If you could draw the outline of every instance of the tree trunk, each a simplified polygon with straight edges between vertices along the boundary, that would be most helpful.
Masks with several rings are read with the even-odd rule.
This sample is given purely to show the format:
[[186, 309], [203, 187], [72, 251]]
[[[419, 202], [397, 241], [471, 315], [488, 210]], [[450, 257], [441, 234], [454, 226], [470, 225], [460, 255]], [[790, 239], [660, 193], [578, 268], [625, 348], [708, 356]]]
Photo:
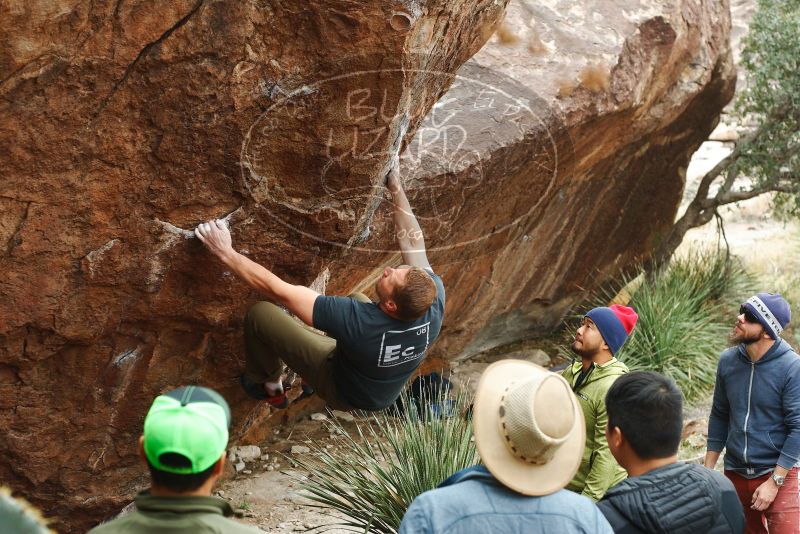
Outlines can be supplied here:
[[716, 204], [711, 207], [703, 207], [698, 198], [695, 198], [687, 208], [683, 216], [674, 224], [665, 238], [659, 245], [645, 264], [645, 273], [649, 277], [666, 267], [677, 249], [681, 244], [687, 232], [693, 228], [701, 226], [709, 222], [713, 218], [718, 206]]

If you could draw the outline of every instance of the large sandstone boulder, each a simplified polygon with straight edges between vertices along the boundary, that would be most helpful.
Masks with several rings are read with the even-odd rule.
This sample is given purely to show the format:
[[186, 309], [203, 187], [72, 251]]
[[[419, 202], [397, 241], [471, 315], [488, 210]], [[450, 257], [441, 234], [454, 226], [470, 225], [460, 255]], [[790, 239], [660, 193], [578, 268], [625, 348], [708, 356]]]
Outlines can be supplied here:
[[134, 449], [147, 407], [155, 394], [187, 382], [216, 386], [233, 404], [236, 437], [265, 414], [239, 393], [235, 378], [241, 371], [241, 316], [257, 296], [209, 257], [189, 230], [205, 219], [225, 217], [231, 222], [237, 246], [290, 280], [324, 287], [326, 268], [348, 248], [367, 238], [388, 162], [452, 81], [450, 75], [485, 43], [502, 17], [506, 0], [450, 0], [285, 2], [277, 0], [177, 0], [169, 2], [81, 0], [42, 2], [10, 0], [0, 4], [0, 264], [0, 478], [59, 519], [62, 530], [82, 531], [124, 504], [148, 479]]

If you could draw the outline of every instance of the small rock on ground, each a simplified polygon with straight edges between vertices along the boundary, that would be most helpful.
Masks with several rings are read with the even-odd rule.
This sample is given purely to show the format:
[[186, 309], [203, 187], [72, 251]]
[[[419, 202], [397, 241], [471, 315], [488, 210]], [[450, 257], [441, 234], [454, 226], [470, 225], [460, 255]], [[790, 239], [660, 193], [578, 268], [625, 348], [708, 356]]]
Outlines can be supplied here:
[[332, 410], [332, 415], [338, 419], [349, 422], [351, 422], [355, 421], [355, 417], [351, 414], [347, 412], [336, 410]]
[[253, 445], [246, 445], [232, 448], [236, 456], [236, 457], [246, 462], [251, 461], [257, 459], [262, 455], [260, 447]]

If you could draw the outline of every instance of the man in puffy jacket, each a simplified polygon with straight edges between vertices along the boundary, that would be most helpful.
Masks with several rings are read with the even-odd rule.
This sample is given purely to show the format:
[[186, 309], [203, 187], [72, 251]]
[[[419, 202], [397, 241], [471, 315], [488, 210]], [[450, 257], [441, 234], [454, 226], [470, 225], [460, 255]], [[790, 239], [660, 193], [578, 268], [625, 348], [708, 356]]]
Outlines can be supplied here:
[[694, 464], [677, 463], [677, 454], [683, 426], [681, 393], [672, 380], [655, 372], [633, 372], [620, 377], [608, 391], [606, 402], [608, 417], [607, 438], [609, 449], [619, 464], [625, 468], [630, 477], [608, 490], [598, 506], [617, 534], [663, 533], [680, 534], [740, 534], [744, 527], [744, 515], [733, 484], [721, 474]]
[[770, 534], [800, 533], [800, 496], [798, 492], [798, 463], [800, 459], [800, 356], [779, 336], [790, 320], [791, 312], [788, 303], [778, 294], [758, 293], [741, 306], [731, 337], [737, 345], [723, 352], [719, 361], [708, 433], [708, 445], [704, 463], [706, 467], [713, 468], [725, 446], [725, 474], [733, 482], [744, 508], [748, 533], [767, 533], [766, 522]]
[[607, 307], [598, 307], [589, 311], [577, 331], [571, 349], [580, 359], [565, 369], [562, 374], [572, 388], [582, 408], [586, 427], [586, 443], [580, 468], [567, 488], [596, 501], [602, 498], [607, 489], [625, 478], [627, 474], [615, 461], [607, 446], [605, 434], [607, 418], [604, 397], [614, 381], [628, 371], [627, 367], [614, 356], [621, 348], [635, 326], [638, 316], [632, 308], [619, 305]]

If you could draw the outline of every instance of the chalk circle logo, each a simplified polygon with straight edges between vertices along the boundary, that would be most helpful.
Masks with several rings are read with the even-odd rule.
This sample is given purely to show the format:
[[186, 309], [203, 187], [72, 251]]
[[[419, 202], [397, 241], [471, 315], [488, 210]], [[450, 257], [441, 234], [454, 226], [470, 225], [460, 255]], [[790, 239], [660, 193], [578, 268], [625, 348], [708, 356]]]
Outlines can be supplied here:
[[[402, 180], [424, 233], [429, 252], [469, 247], [482, 252], [501, 241], [490, 238], [527, 222], [554, 189], [558, 172], [565, 172], [561, 161], [570, 161], [571, 144], [558, 116], [538, 96], [512, 79], [474, 63], [466, 63], [457, 73], [395, 68], [353, 70], [288, 91], [272, 88], [273, 103], [260, 115], [247, 132], [241, 150], [242, 182], [254, 201], [275, 220], [304, 238], [351, 250], [375, 253], [396, 253], [396, 244], [385, 239], [369, 239], [372, 233], [394, 232], [390, 221], [375, 219], [382, 202], [392, 202], [383, 185], [394, 154], [400, 154]], [[526, 144], [524, 158], [504, 156], [504, 147], [519, 142]], [[490, 224], [481, 225], [482, 211], [493, 210]], [[526, 189], [521, 173], [530, 173], [535, 184]], [[437, 93], [407, 89], [415, 84]]]

